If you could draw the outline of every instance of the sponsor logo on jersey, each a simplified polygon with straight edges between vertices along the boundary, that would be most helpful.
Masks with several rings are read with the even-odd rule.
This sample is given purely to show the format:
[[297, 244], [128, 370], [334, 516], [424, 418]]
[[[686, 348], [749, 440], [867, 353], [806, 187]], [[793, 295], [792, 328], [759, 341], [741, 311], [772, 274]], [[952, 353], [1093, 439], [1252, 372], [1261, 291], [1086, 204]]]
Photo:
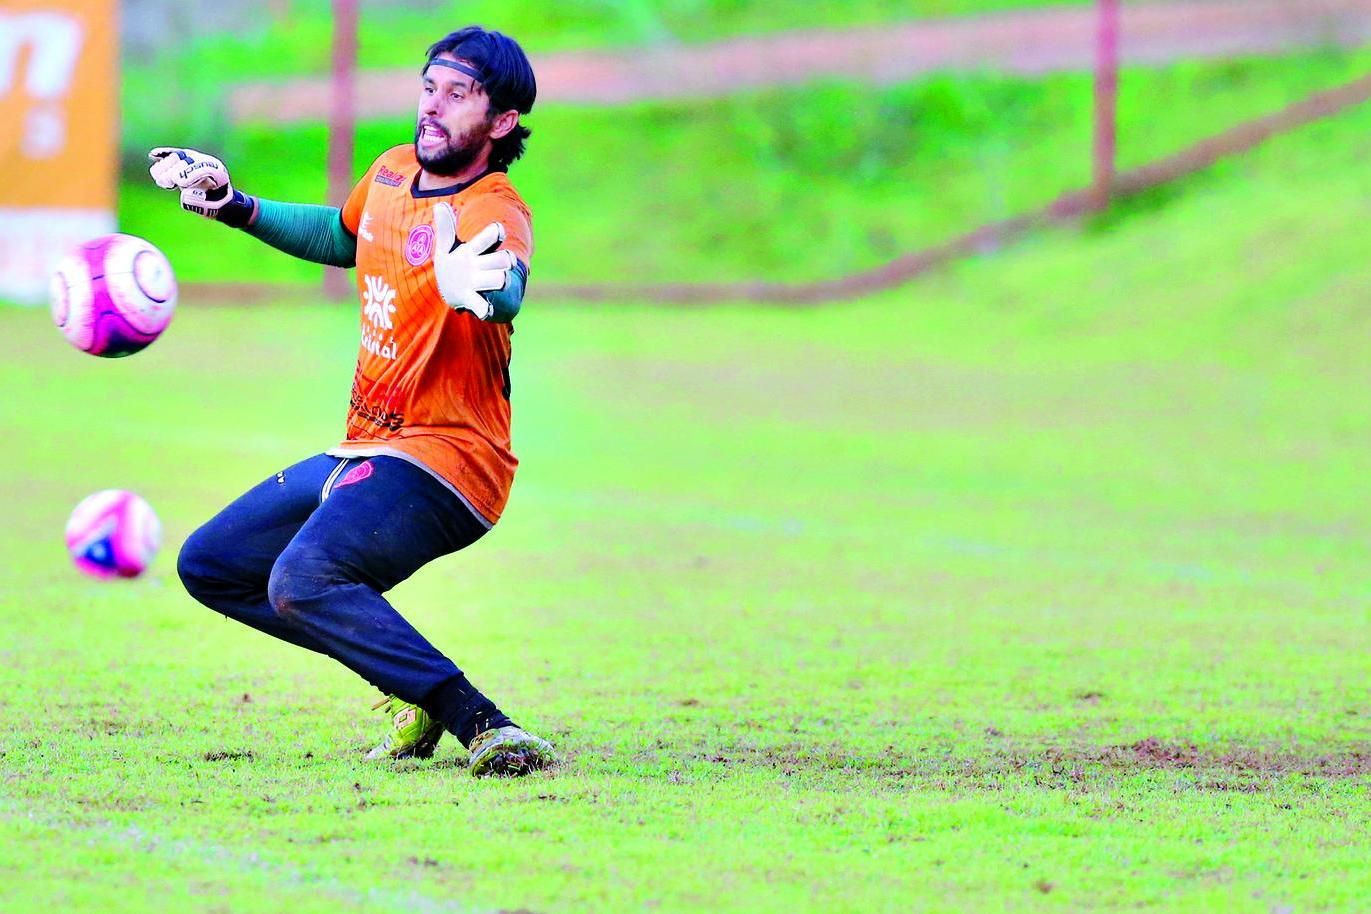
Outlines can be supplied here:
[[364, 350], [378, 357], [393, 360], [398, 359], [398, 347], [394, 337], [381, 332], [394, 329], [394, 322], [396, 290], [390, 287], [382, 277], [366, 274], [364, 278], [363, 307], [363, 316], [369, 324], [362, 327], [361, 346]]
[[351, 410], [361, 419], [391, 431], [398, 431], [404, 427], [405, 419], [402, 413], [386, 409], [378, 404], [367, 402], [361, 395], [355, 383], [350, 399]]
[[398, 358], [398, 349], [397, 344], [393, 337], [386, 337], [371, 328], [364, 328], [361, 337], [361, 348], [378, 357], [393, 361]]
[[427, 224], [422, 224], [415, 227], [410, 233], [405, 246], [405, 253], [406, 259], [412, 266], [421, 266], [432, 257], [435, 234], [433, 227]]
[[394, 327], [392, 316], [396, 310], [395, 300], [396, 290], [390, 287], [383, 277], [368, 274], [364, 276], [363, 311], [365, 317], [375, 328], [388, 330]]
[[374, 243], [374, 237], [370, 229], [371, 218], [370, 213], [364, 210], [359, 226], [358, 232], [358, 236], [369, 243]]
[[380, 183], [393, 187], [397, 187], [404, 183], [405, 179], [404, 175], [392, 170], [385, 166], [381, 166], [376, 174], [374, 181]]

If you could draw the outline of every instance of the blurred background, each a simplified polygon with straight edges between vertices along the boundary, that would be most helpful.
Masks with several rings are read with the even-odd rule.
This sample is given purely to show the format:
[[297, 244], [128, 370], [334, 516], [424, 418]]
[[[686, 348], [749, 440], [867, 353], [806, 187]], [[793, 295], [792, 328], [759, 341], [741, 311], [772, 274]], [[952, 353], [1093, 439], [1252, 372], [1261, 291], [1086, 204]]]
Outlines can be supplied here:
[[[33, 263], [114, 224], [164, 247], [195, 303], [195, 283], [317, 284], [318, 269], [283, 257], [260, 257], [253, 240], [184, 219], [145, 178], [145, 152], [154, 145], [188, 145], [226, 160], [237, 186], [260, 196], [310, 202], [337, 199], [383, 148], [411, 140], [418, 67], [430, 42], [462, 24], [479, 23], [515, 35], [534, 59], [540, 89], [529, 153], [513, 175], [535, 212], [539, 245], [534, 288], [603, 298], [605, 284], [697, 281], [803, 283], [849, 277], [918, 254], [1000, 221], [1032, 214], [1065, 195], [1188, 150], [1202, 141], [1358, 77], [1368, 70], [1371, 3], [1360, 0], [1088, 0], [860, 0], [850, 3], [581, 0], [556, 4], [282, 0], [265, 3], [151, 0], [5, 0], [0, 7], [0, 114], [6, 121], [0, 188], [0, 242], [8, 297], [40, 302], [45, 286]], [[956, 253], [996, 249], [1004, 238], [992, 231]], [[1199, 155], [1166, 178], [1207, 164], [1214, 156]], [[730, 298], [728, 288], [694, 297]]]

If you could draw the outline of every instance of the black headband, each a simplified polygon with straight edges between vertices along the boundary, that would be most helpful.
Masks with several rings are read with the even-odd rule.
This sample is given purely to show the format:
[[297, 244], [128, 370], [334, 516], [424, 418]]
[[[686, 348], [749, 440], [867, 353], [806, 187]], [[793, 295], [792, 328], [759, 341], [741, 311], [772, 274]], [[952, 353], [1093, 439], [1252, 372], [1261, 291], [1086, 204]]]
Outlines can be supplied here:
[[451, 68], [459, 71], [471, 77], [479, 82], [485, 83], [485, 77], [480, 71], [461, 62], [442, 58], [433, 58], [428, 61], [428, 66], [436, 65]]

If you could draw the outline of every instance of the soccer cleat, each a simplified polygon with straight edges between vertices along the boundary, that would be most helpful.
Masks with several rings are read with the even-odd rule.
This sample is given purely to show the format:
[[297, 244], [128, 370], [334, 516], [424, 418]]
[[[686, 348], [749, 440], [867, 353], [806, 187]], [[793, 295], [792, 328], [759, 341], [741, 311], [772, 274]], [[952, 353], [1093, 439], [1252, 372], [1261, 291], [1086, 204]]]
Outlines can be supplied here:
[[425, 759], [432, 756], [444, 731], [442, 724], [432, 719], [430, 715], [421, 708], [391, 695], [380, 700], [373, 706], [373, 710], [383, 708], [392, 716], [392, 729], [381, 743], [368, 752], [364, 759], [371, 761], [387, 759], [394, 760], [413, 758]]
[[510, 725], [486, 731], [477, 735], [468, 748], [470, 753], [469, 768], [474, 777], [492, 776], [517, 776], [552, 766], [556, 760], [550, 743], [527, 732], [519, 727]]

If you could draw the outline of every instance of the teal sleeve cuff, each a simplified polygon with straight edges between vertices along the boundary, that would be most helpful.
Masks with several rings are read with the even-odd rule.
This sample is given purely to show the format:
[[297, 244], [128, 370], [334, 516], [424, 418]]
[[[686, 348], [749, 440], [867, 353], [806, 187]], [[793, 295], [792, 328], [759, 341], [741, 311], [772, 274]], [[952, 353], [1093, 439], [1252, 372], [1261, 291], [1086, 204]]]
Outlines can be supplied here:
[[493, 314], [488, 318], [488, 322], [507, 323], [511, 322], [520, 310], [526, 286], [528, 267], [523, 261], [516, 261], [515, 267], [510, 270], [510, 278], [505, 288], [497, 291], [482, 293], [493, 307]]
[[290, 255], [316, 263], [340, 267], [354, 267], [356, 262], [356, 239], [342, 223], [340, 210], [336, 207], [278, 202], [257, 198], [257, 218], [244, 229], [249, 234]]

